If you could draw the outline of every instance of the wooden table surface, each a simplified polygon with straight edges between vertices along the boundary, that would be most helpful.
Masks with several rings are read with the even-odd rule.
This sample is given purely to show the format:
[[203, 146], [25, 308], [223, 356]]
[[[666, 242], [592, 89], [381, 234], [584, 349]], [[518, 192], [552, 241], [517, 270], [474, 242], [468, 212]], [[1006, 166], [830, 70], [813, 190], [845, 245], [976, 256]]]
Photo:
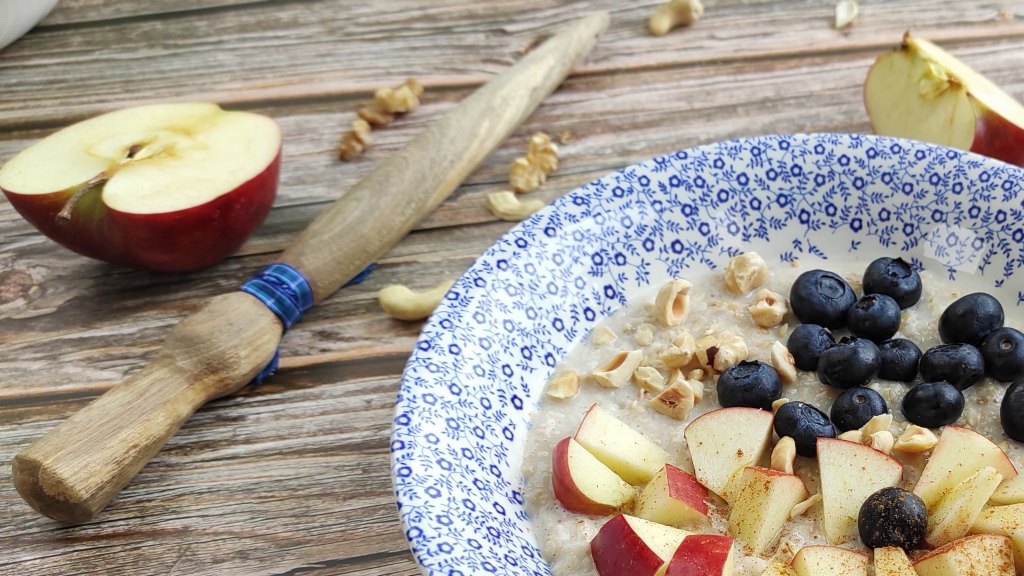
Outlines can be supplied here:
[[[417, 574], [393, 503], [389, 464], [389, 431], [399, 377], [422, 324], [391, 320], [376, 306], [375, 291], [394, 282], [422, 289], [457, 276], [513, 224], [497, 221], [484, 206], [487, 193], [507, 189], [507, 168], [536, 130], [565, 135], [560, 168], [535, 196], [548, 201], [614, 169], [671, 150], [739, 136], [810, 131], [870, 131], [861, 98], [863, 77], [876, 54], [896, 44], [906, 28], [944, 44], [1017, 97], [1024, 97], [1024, 5], [1020, 0], [862, 0], [861, 18], [848, 30], [832, 29], [833, 0], [710, 0], [698, 25], [658, 38], [647, 35], [645, 22], [657, 1], [600, 2], [434, 0], [377, 2], [282, 0], [63, 0], [38, 28], [0, 52], [0, 162], [60, 126], [126, 105], [170, 100], [210, 100], [276, 117], [286, 136], [281, 184], [273, 213], [239, 253], [206, 271], [184, 275], [155, 275], [110, 266], [72, 254], [42, 237], [0, 199], [0, 575], [131, 574]], [[281, 371], [264, 385], [202, 408], [97, 519], [81, 527], [61, 527], [31, 510], [12, 489], [9, 463], [17, 452], [150, 359], [171, 327], [212, 295], [228, 291], [266, 264], [321, 210], [373, 167], [486, 79], [505, 68], [558, 25], [593, 7], [611, 10], [613, 23], [593, 53], [568, 80], [455, 194], [386, 257], [367, 282], [341, 291], [313, 310], [283, 339]], [[417, 76], [428, 88], [422, 108], [374, 135], [374, 146], [354, 163], [334, 159], [335, 141], [376, 88], [396, 83]]]

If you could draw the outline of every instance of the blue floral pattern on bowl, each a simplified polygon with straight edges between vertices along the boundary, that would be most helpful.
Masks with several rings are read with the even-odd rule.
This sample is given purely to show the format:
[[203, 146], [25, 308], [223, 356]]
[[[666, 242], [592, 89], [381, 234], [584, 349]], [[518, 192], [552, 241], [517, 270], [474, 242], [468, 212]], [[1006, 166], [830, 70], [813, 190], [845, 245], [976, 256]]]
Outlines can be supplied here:
[[850, 134], [814, 134], [740, 139], [672, 153], [621, 170], [575, 190], [513, 229], [493, 246], [456, 282], [425, 328], [407, 365], [398, 397], [391, 444], [394, 486], [405, 534], [419, 563], [430, 575], [551, 574], [535, 543], [524, 507], [520, 466], [529, 413], [556, 363], [598, 323], [646, 287], [692, 269], [715, 269], [741, 251], [754, 250], [779, 264], [805, 257], [828, 259], [864, 258], [870, 253], [903, 253], [918, 268], [938, 266], [953, 280], [960, 274], [978, 274], [1005, 303], [1024, 305], [1021, 277], [1024, 261], [1024, 170], [982, 157], [920, 142]]

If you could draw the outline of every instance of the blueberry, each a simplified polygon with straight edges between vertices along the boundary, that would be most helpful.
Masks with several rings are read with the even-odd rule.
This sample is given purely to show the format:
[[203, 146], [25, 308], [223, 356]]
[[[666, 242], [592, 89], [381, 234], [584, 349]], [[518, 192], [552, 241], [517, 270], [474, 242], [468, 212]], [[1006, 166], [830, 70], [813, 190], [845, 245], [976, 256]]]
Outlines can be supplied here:
[[1024, 442], [1024, 380], [1018, 380], [1009, 386], [1006, 391], [1001, 405], [1000, 412], [1001, 423], [1004, 431], [1009, 437], [1019, 442]]
[[795, 280], [791, 288], [790, 297], [791, 308], [798, 319], [803, 323], [817, 324], [832, 329], [844, 327], [847, 313], [856, 300], [855, 292], [844, 279], [834, 273], [822, 270], [812, 270], [803, 273]]
[[945, 344], [928, 349], [922, 356], [919, 367], [922, 379], [928, 382], [937, 381], [946, 381], [954, 385], [961, 390], [967, 389], [984, 377], [985, 371], [985, 365], [983, 357], [979, 350], [970, 344]]
[[993, 378], [1002, 382], [1009, 382], [1024, 377], [1024, 334], [1014, 328], [1004, 327], [991, 332], [984, 340], [981, 347], [986, 373]]
[[898, 331], [901, 321], [901, 310], [895, 299], [883, 294], [867, 294], [858, 300], [850, 309], [847, 316], [847, 326], [853, 335], [871, 340], [877, 343], [889, 339]]
[[814, 324], [799, 324], [790, 335], [786, 346], [794, 359], [796, 367], [802, 370], [812, 371], [816, 370], [821, 353], [835, 344], [834, 338], [828, 330], [821, 326]]
[[717, 385], [719, 403], [724, 407], [743, 406], [770, 410], [773, 402], [781, 397], [782, 391], [781, 381], [776, 371], [769, 365], [759, 361], [743, 361], [725, 370], [720, 376]]
[[859, 386], [845, 390], [836, 397], [831, 407], [830, 412], [831, 419], [836, 428], [841, 432], [858, 429], [865, 425], [871, 418], [889, 412], [887, 404], [882, 396], [873, 389]]
[[776, 411], [774, 419], [774, 429], [779, 437], [789, 436], [795, 441], [797, 453], [803, 456], [812, 457], [816, 456], [816, 442], [819, 437], [825, 437], [834, 438], [837, 434], [836, 428], [825, 414], [812, 405], [798, 401], [792, 401], [784, 404]]
[[862, 542], [870, 548], [893, 546], [909, 551], [923, 547], [927, 528], [927, 510], [922, 499], [912, 492], [898, 487], [888, 487], [875, 492], [865, 500], [860, 509], [858, 517], [858, 530]]
[[939, 333], [943, 343], [968, 343], [979, 347], [987, 335], [993, 331], [1003, 326], [1004, 320], [1003, 308], [997, 299], [987, 293], [973, 293], [962, 297], [951, 304], [946, 308], [940, 317], [939, 324]]
[[901, 338], [895, 338], [883, 342], [878, 345], [881, 358], [881, 364], [878, 376], [883, 379], [897, 381], [910, 382], [914, 380], [918, 373], [918, 368], [922, 353], [919, 347], [912, 341]]
[[907, 420], [914, 424], [929, 428], [936, 428], [956, 422], [962, 414], [965, 402], [963, 394], [958, 388], [949, 382], [939, 381], [919, 384], [910, 389], [905, 396], [902, 403], [902, 409]]
[[867, 384], [871, 379], [877, 375], [881, 361], [878, 347], [868, 339], [855, 338], [844, 338], [834, 346], [822, 352], [818, 363], [817, 372], [818, 379], [824, 384], [840, 388], [850, 388]]
[[871, 293], [884, 294], [894, 299], [902, 310], [913, 305], [920, 299], [922, 292], [922, 283], [919, 274], [905, 261], [901, 258], [892, 258], [884, 257], [875, 260], [868, 266], [863, 275], [863, 288], [865, 293]]

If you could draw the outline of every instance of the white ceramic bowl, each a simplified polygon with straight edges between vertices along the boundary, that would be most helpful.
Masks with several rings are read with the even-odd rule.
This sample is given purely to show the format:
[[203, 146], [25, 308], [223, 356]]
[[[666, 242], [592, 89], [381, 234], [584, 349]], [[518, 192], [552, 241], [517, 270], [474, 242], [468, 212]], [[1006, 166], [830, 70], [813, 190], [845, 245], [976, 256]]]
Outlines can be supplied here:
[[755, 250], [772, 263], [811, 258], [864, 261], [881, 254], [901, 253], [917, 267], [941, 270], [952, 279], [973, 274], [1016, 315], [1024, 302], [1024, 171], [994, 160], [923, 143], [861, 135], [819, 134], [764, 137], [730, 141], [672, 153], [619, 171], [572, 192], [513, 229], [484, 254], [454, 286], [426, 326], [405, 371], [395, 415], [391, 447], [395, 490], [406, 534], [417, 560], [429, 574], [550, 574], [537, 547], [524, 510], [520, 466], [529, 415], [556, 363], [593, 328], [636, 293], [680, 274], [698, 274], [721, 266], [738, 251]]
[[0, 50], [27, 32], [47, 15], [53, 8], [59, 0], [0, 0]]

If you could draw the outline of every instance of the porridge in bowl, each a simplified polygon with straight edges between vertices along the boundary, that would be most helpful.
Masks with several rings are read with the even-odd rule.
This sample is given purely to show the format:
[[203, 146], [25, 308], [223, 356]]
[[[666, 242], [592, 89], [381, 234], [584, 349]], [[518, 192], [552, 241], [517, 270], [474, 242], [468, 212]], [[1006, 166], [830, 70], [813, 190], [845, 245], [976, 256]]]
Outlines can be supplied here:
[[873, 562], [875, 574], [951, 574], [1012, 574], [1024, 572], [1024, 481], [1015, 478], [1024, 458], [1021, 434], [1024, 388], [1010, 383], [1024, 378], [1024, 340], [1019, 317], [1004, 318], [999, 302], [972, 289], [969, 280], [953, 282], [929, 270], [914, 271], [902, 260], [885, 259], [818, 270], [805, 263], [767, 267], [755, 253], [736, 255], [723, 272], [673, 281], [632, 301], [601, 324], [558, 365], [531, 423], [523, 466], [526, 505], [536, 538], [555, 575], [666, 574], [798, 575], [867, 574]]

